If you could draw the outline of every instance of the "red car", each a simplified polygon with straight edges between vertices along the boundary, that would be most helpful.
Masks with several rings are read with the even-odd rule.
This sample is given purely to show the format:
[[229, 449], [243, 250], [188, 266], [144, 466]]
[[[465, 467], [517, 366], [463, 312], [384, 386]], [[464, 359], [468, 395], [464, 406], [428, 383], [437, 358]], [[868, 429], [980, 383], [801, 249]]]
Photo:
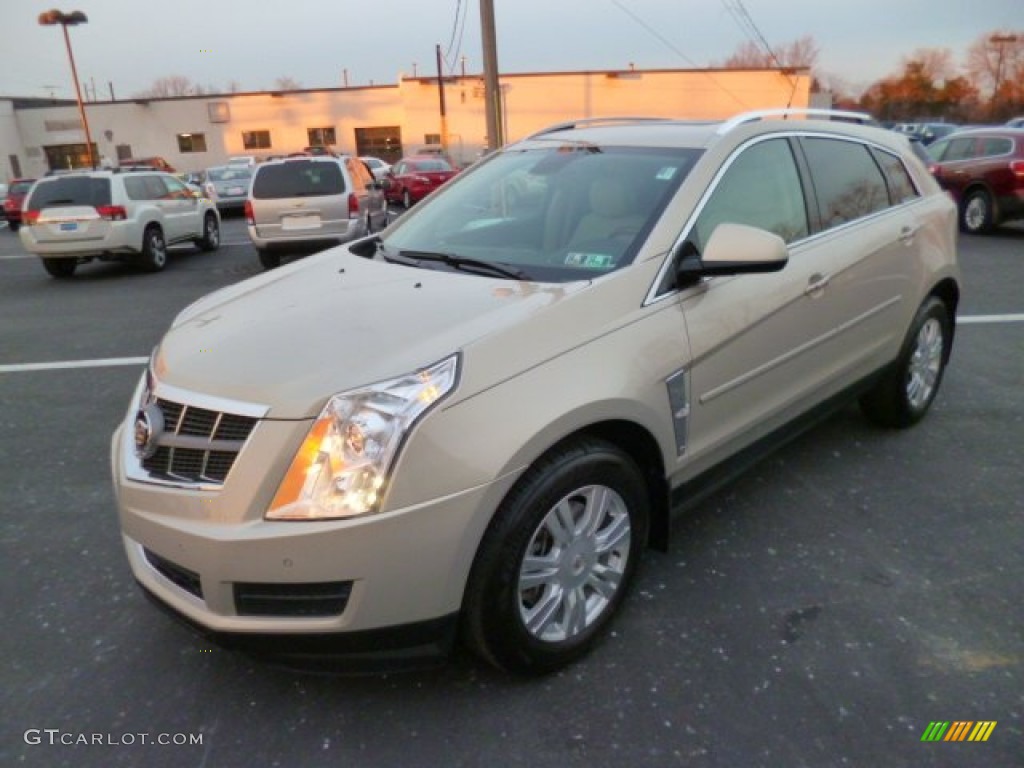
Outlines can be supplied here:
[[457, 172], [445, 158], [434, 156], [410, 156], [402, 159], [393, 165], [386, 178], [391, 182], [386, 186], [385, 194], [389, 202], [401, 202], [405, 208], [408, 208], [455, 176]]
[[1004, 221], [1024, 218], [1024, 129], [1002, 126], [961, 131], [935, 142], [927, 148], [933, 160], [930, 169], [940, 185], [949, 191], [958, 204], [960, 228], [965, 232], [974, 234], [989, 232]]
[[12, 231], [17, 231], [20, 226], [22, 219], [21, 209], [24, 200], [35, 179], [15, 179], [9, 184], [7, 195], [3, 202], [3, 215]]

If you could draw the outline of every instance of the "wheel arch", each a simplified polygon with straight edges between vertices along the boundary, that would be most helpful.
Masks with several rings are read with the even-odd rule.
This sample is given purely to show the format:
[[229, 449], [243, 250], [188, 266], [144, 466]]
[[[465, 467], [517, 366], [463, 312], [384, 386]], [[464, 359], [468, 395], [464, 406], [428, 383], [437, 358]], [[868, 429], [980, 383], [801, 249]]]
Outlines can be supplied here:
[[960, 297], [960, 291], [958, 283], [951, 276], [942, 280], [931, 289], [928, 296], [937, 298], [947, 306], [950, 314], [950, 339], [945, 352], [947, 363], [950, 354], [956, 325], [955, 321]]

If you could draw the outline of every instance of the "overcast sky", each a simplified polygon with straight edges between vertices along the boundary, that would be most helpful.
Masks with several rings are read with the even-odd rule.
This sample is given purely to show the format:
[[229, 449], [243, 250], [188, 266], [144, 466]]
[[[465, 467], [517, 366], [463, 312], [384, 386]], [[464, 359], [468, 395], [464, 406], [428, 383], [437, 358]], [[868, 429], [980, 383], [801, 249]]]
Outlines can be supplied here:
[[[91, 0], [72, 0], [59, 10], [86, 12], [90, 23], [69, 29], [80, 80], [94, 83], [100, 98], [108, 98], [110, 82], [118, 99], [148, 89], [159, 78], [176, 75], [225, 91], [232, 81], [243, 90], [271, 89], [278, 77], [290, 77], [306, 88], [341, 86], [346, 69], [349, 85], [394, 84], [402, 74], [435, 74], [435, 44], [441, 44], [458, 72], [463, 55], [468, 74], [482, 70], [479, 0]], [[627, 68], [631, 62], [639, 69], [705, 67], [722, 61], [749, 37], [727, 8], [735, 8], [738, 0], [495, 0], [499, 69], [508, 73]], [[959, 65], [972, 41], [993, 30], [1024, 28], [1024, 0], [742, 0], [743, 6], [769, 44], [783, 45], [810, 34], [820, 47], [819, 70], [859, 88], [898, 70], [902, 58], [919, 48], [949, 47]], [[54, 0], [0, 0], [0, 95], [74, 97], [68, 61], [59, 27], [39, 27], [37, 18]]]

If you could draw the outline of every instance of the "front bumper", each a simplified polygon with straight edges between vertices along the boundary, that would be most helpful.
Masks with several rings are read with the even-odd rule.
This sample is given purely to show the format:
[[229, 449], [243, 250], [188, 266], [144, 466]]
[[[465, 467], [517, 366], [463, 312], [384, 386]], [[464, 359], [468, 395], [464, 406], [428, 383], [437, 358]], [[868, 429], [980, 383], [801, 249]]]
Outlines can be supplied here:
[[351, 520], [312, 522], [270, 521], [218, 508], [230, 495], [222, 492], [162, 486], [128, 479], [124, 474], [122, 456], [123, 426], [114, 434], [111, 459], [124, 544], [134, 577], [153, 597], [205, 631], [253, 635], [325, 635], [443, 624], [459, 611], [468, 571], [487, 517], [489, 500], [498, 489], [489, 484], [415, 506]]

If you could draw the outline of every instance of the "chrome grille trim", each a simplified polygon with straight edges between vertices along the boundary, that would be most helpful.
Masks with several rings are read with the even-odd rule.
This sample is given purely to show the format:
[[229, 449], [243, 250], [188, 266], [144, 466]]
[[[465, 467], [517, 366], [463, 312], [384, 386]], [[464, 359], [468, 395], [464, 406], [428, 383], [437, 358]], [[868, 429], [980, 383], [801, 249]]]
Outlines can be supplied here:
[[206, 396], [163, 385], [157, 382], [152, 391], [147, 391], [145, 383], [141, 384], [137, 401], [141, 407], [154, 402], [163, 414], [164, 430], [155, 440], [156, 451], [143, 460], [136, 454], [131, 430], [135, 417], [134, 411], [129, 413], [122, 442], [122, 459], [127, 477], [132, 480], [159, 485], [197, 490], [217, 490], [221, 488], [251, 433], [269, 409], [265, 406]]

